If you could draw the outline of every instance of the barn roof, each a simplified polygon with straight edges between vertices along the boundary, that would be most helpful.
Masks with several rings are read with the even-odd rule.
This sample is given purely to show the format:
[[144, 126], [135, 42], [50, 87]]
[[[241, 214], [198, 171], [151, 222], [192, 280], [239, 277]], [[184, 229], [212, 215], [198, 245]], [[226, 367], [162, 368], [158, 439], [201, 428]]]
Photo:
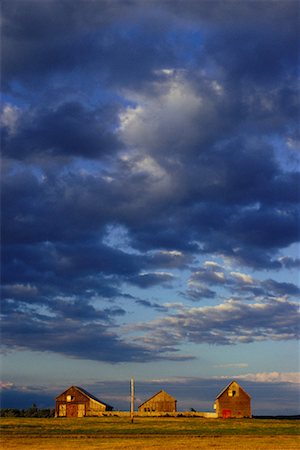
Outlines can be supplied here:
[[217, 400], [226, 390], [230, 388], [230, 386], [234, 383], [236, 383], [243, 392], [250, 398], [251, 398], [249, 394], [244, 390], [236, 380], [234, 380], [230, 382], [216, 397]]
[[104, 405], [109, 408], [112, 408], [112, 406], [102, 401], [93, 395], [89, 393], [89, 392], [82, 388], [77, 386], [70, 386], [70, 387], [63, 392], [63, 393], [56, 397], [57, 398], [59, 397], [70, 389], [73, 388], [74, 388], [79, 391], [87, 397], [103, 405]]
[[160, 391], [153, 395], [153, 396], [146, 400], [138, 406], [140, 407], [146, 403], [153, 399], [158, 395], [162, 393], [166, 394], [169, 397], [173, 400], [175, 401], [177, 400], [165, 391], [164, 390], [160, 390]]

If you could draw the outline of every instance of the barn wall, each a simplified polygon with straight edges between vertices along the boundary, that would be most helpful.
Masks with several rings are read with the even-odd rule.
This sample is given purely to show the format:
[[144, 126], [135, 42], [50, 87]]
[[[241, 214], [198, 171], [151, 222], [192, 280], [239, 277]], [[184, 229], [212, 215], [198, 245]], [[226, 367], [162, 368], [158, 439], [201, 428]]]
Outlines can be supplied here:
[[86, 416], [97, 416], [98, 414], [98, 413], [106, 411], [106, 407], [104, 404], [100, 404], [94, 400], [92, 399], [90, 399], [88, 405], [87, 403]]
[[106, 405], [100, 403], [91, 398], [84, 394], [73, 386], [66, 391], [56, 398], [56, 404], [55, 413], [56, 417], [76, 417], [93, 416], [97, 416], [106, 411]]
[[82, 417], [84, 416], [88, 406], [89, 400], [86, 396], [74, 387], [73, 386], [56, 398], [56, 416], [61, 417]]
[[156, 395], [152, 398], [142, 404], [138, 409], [138, 411], [143, 413], [162, 412], [176, 412], [176, 400], [165, 392], [161, 392]]
[[220, 396], [216, 401], [216, 412], [218, 417], [229, 418], [236, 418], [251, 417], [251, 400], [244, 390], [240, 388], [239, 384], [233, 384], [223, 392]]

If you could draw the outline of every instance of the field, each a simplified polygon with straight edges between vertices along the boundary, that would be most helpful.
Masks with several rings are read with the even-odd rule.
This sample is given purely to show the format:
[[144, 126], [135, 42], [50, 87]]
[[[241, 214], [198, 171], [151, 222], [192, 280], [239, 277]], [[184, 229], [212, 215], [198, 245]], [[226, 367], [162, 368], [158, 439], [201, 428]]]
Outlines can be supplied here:
[[192, 450], [196, 449], [237, 450], [287, 450], [300, 448], [299, 427], [299, 422], [294, 420], [252, 419], [232, 419], [228, 420], [216, 419], [190, 418], [135, 418], [133, 425], [128, 418], [109, 417], [105, 418], [61, 419], [13, 418], [1, 418], [1, 449], [35, 449], [52, 450], [56, 449], [67, 450], [76, 448], [93, 450], [98, 449], [105, 450], [117, 449], [138, 450], [147, 449], [151, 450], [162, 449], [177, 450], [181, 449]]

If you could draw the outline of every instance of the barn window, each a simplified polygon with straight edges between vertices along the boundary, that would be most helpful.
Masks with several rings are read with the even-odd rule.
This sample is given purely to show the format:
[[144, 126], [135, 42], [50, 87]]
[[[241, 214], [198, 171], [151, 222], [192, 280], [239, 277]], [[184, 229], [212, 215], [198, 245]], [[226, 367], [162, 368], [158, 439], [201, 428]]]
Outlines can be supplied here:
[[71, 395], [67, 395], [67, 402], [70, 402], [74, 400], [75, 398], [75, 397]]
[[228, 391], [228, 395], [229, 397], [233, 397], [236, 396], [237, 392], [236, 390], [230, 389]]

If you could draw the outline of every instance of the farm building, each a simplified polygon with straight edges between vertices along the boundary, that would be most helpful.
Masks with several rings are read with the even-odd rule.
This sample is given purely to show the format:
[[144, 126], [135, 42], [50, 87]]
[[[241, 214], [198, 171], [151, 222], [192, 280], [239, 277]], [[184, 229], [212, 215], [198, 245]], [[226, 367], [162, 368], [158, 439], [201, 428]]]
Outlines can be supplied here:
[[216, 398], [215, 404], [215, 408], [217, 417], [226, 418], [237, 418], [252, 417], [251, 412], [251, 398], [242, 388], [236, 381], [232, 381], [228, 386], [224, 388]]
[[113, 407], [101, 401], [83, 389], [76, 386], [72, 386], [58, 396], [56, 398], [55, 417], [75, 417], [96, 416], [106, 411], [111, 411]]
[[177, 403], [176, 399], [161, 389], [160, 391], [140, 405], [137, 410], [141, 413], [151, 413], [172, 412], [176, 412], [176, 403]]

